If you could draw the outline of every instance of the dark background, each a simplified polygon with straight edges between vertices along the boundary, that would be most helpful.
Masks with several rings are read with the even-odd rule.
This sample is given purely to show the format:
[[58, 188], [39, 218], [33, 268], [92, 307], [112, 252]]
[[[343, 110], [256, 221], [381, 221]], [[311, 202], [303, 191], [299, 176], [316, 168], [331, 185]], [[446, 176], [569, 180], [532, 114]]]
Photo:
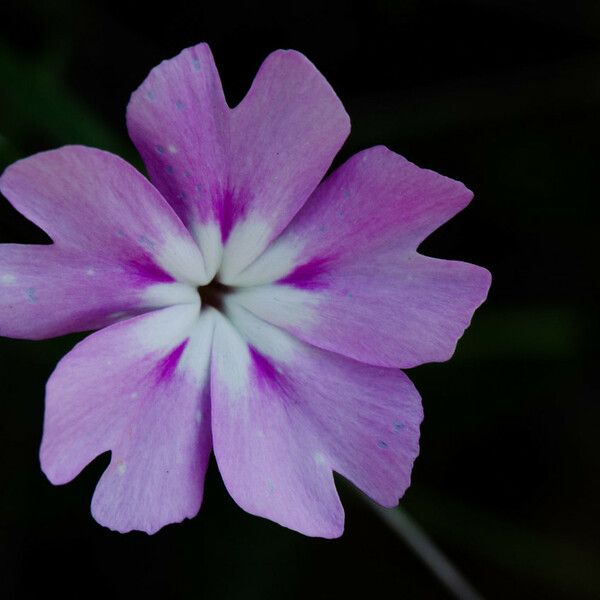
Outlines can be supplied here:
[[[210, 43], [231, 105], [240, 101], [265, 55], [280, 47], [303, 51], [331, 82], [350, 114], [354, 128], [336, 163], [364, 147], [382, 143], [420, 165], [463, 181], [477, 194], [472, 205], [423, 244], [424, 253], [488, 266], [494, 277], [491, 293], [449, 363], [423, 366], [409, 372], [423, 396], [426, 415], [412, 486], [401, 503], [487, 598], [600, 598], [600, 566], [598, 506], [599, 426], [596, 349], [598, 266], [595, 256], [597, 226], [600, 86], [600, 6], [599, 2], [463, 1], [282, 2], [277, 5], [171, 1], [154, 8], [143, 2], [62, 2], [2, 2], [0, 10], [0, 167], [29, 154], [72, 142], [113, 150], [140, 166], [123, 124], [128, 97], [155, 64], [202, 40]], [[448, 598], [447, 592], [349, 487], [339, 482], [347, 514], [346, 534], [337, 541], [310, 539], [240, 511], [227, 495], [214, 464], [210, 466], [204, 505], [198, 517], [154, 535], [112, 533], [91, 520], [89, 504], [95, 483], [109, 459], [105, 454], [69, 485], [53, 488], [40, 471], [37, 454], [41, 434], [44, 384], [56, 363], [79, 337], [39, 342], [0, 340], [0, 463], [0, 596], [25, 597], [37, 590], [64, 598], [146, 596], [205, 598]], [[3, 242], [42, 242], [46, 239], [3, 200], [0, 209], [0, 236]]]

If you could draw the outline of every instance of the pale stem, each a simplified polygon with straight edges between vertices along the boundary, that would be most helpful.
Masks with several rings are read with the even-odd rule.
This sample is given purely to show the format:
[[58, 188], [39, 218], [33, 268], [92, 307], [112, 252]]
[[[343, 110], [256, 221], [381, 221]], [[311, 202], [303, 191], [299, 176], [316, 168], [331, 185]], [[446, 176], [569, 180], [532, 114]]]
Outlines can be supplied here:
[[380, 506], [363, 496], [370, 506], [380, 517], [413, 551], [456, 599], [463, 600], [483, 600], [483, 598], [463, 576], [446, 556], [435, 544], [418, 524], [400, 508], [387, 509]]

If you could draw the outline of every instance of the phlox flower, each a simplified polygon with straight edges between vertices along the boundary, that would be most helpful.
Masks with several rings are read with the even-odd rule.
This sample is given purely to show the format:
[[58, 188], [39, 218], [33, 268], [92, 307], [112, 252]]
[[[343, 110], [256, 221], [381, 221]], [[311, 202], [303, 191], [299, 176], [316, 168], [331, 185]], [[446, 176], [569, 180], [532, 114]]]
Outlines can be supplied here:
[[490, 286], [490, 273], [475, 265], [426, 257], [416, 251], [423, 239], [468, 204], [473, 194], [460, 183], [418, 167], [381, 145], [359, 152], [321, 182], [350, 129], [349, 118], [329, 83], [301, 53], [278, 50], [266, 58], [241, 104], [229, 109], [209, 47], [202, 43], [157, 66], [132, 96], [127, 111], [128, 130], [147, 167], [150, 181], [116, 155], [89, 147], [69, 146], [31, 156], [9, 166], [0, 179], [1, 191], [17, 210], [52, 237], [51, 245], [0, 245], [0, 334], [16, 338], [42, 339], [78, 331], [95, 330], [61, 360], [47, 383], [41, 466], [52, 484], [66, 484], [100, 453], [111, 451], [111, 460], [93, 494], [92, 513], [98, 522], [117, 531], [142, 530], [149, 533], [195, 515], [201, 506], [205, 471], [212, 450], [227, 490], [242, 509], [311, 536], [336, 537], [343, 531], [344, 514], [333, 480], [335, 470], [383, 506], [395, 506], [409, 484], [422, 418], [421, 399], [402, 369], [448, 358]]

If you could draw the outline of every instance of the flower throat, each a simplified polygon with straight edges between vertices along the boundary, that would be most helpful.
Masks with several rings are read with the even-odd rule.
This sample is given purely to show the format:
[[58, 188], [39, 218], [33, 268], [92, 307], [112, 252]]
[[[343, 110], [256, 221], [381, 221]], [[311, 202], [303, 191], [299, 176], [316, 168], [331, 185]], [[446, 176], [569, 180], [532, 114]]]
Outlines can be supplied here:
[[223, 306], [224, 296], [233, 290], [233, 287], [221, 283], [214, 278], [210, 283], [204, 286], [199, 286], [197, 290], [200, 296], [203, 307], [207, 306], [211, 306], [222, 312]]

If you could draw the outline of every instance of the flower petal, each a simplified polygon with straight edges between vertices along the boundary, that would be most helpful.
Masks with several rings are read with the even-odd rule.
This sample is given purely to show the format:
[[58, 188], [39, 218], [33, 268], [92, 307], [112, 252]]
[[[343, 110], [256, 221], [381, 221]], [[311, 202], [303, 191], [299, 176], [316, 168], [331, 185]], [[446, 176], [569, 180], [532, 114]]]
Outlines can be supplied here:
[[290, 221], [319, 183], [351, 130], [349, 118], [336, 94], [326, 80], [306, 57], [296, 51], [277, 51], [268, 56], [260, 68], [246, 97], [232, 112], [231, 132], [232, 176], [230, 212], [223, 215], [223, 223], [227, 241], [220, 273], [221, 280], [226, 283], [253, 261]]
[[93, 334], [75, 347], [59, 364], [48, 382], [43, 440], [40, 455], [43, 470], [53, 483], [61, 484], [71, 480], [93, 459], [106, 450], [112, 450], [112, 458], [96, 489], [92, 503], [92, 511], [97, 522], [119, 531], [140, 530], [153, 533], [165, 525], [197, 514], [202, 498], [204, 476], [211, 448], [208, 373], [213, 330], [213, 312], [210, 308], [198, 315], [198, 304], [166, 308], [113, 325]]
[[221, 258], [221, 239], [219, 227], [219, 199], [215, 195], [227, 187], [229, 161], [229, 109], [225, 100], [218, 72], [208, 45], [201, 44], [184, 50], [174, 58], [163, 62], [152, 70], [146, 79], [133, 94], [127, 109], [127, 123], [130, 136], [142, 157], [152, 180], [174, 208], [189, 230], [193, 232], [201, 249], [211, 278], [218, 268]]
[[184, 284], [162, 282], [153, 279], [143, 270], [128, 269], [116, 263], [102, 262], [94, 255], [64, 250], [55, 244], [34, 246], [3, 243], [0, 247], [0, 334], [14, 338], [43, 339], [75, 331], [81, 331], [100, 328], [108, 324], [168, 303], [193, 303], [199, 298], [195, 290]]
[[409, 484], [412, 464], [418, 452], [418, 433], [422, 415], [419, 395], [401, 371], [367, 366], [303, 343], [282, 331], [256, 318], [230, 300], [227, 304], [227, 314], [233, 325], [222, 317], [216, 325], [211, 372], [212, 426], [215, 455], [227, 489], [238, 504], [250, 513], [268, 518], [307, 535], [337, 538], [343, 531], [343, 511], [332, 479], [332, 469], [345, 476], [374, 499], [387, 506], [395, 505]]
[[303, 55], [292, 51], [276, 51], [265, 60], [244, 100], [232, 111], [227, 106], [214, 62], [207, 44], [199, 44], [155, 68], [133, 96], [128, 108], [128, 127], [132, 139], [141, 153], [153, 181], [175, 208], [198, 242], [211, 275], [218, 269], [222, 259], [220, 278], [224, 283], [251, 262], [288, 223], [320, 181], [349, 132], [349, 120], [339, 100], [325, 79]]
[[48, 233], [55, 244], [34, 246], [7, 244], [0, 246], [0, 333], [17, 337], [40, 338], [103, 326], [125, 316], [141, 312], [150, 307], [196, 300], [195, 286], [206, 281], [200, 252], [184, 226], [153, 186], [131, 166], [112, 154], [91, 148], [72, 146], [31, 156], [8, 167], [0, 179], [0, 188], [16, 209]]
[[468, 203], [472, 195], [462, 184], [427, 170], [420, 169], [382, 146], [355, 155], [320, 186], [290, 225], [265, 253], [233, 282], [238, 286], [261, 285], [239, 291], [237, 300], [259, 316], [322, 348], [374, 365], [407, 368], [426, 362], [447, 360], [454, 351], [458, 339], [469, 324], [474, 311], [486, 298], [491, 276], [485, 269], [466, 263], [434, 259], [417, 254], [416, 248], [425, 237]]

